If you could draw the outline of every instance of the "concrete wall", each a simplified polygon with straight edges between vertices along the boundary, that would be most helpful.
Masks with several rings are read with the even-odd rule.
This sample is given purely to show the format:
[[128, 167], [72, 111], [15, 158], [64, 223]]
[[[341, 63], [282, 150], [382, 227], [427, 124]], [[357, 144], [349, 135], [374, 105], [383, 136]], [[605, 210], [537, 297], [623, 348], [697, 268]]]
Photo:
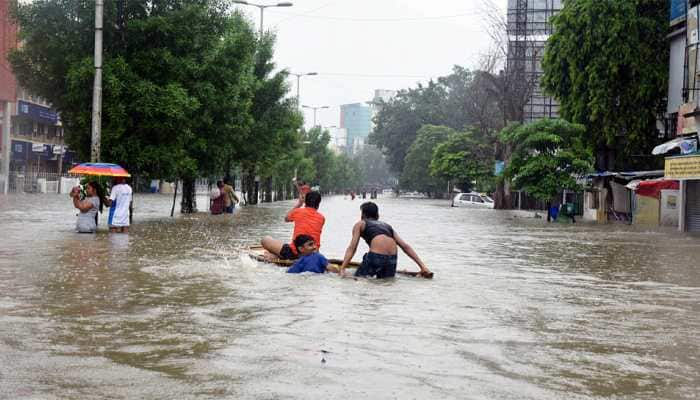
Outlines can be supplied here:
[[15, 101], [16, 95], [16, 81], [11, 71], [11, 67], [7, 58], [9, 51], [17, 47], [17, 28], [10, 20], [10, 2], [6, 0], [1, 0], [0, 3], [0, 102], [5, 101]]
[[651, 197], [635, 195], [636, 199], [636, 209], [633, 218], [633, 224], [638, 225], [658, 226], [660, 218], [660, 203], [658, 199]]
[[680, 198], [680, 194], [679, 190], [661, 190], [660, 213], [660, 225], [663, 226], [678, 227], [679, 225], [680, 205], [681, 207]]
[[669, 114], [678, 112], [679, 107], [683, 102], [682, 93], [684, 77], [685, 47], [686, 36], [685, 31], [681, 31], [671, 38], [670, 49], [669, 74], [669, 81], [667, 111]]

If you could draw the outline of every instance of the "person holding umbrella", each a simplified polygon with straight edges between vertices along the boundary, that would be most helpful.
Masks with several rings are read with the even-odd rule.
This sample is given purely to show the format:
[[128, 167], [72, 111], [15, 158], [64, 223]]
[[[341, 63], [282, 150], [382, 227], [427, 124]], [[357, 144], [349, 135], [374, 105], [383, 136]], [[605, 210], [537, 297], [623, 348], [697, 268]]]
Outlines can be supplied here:
[[72, 174], [94, 176], [108, 176], [114, 178], [112, 187], [109, 198], [104, 198], [104, 204], [110, 207], [109, 217], [108, 222], [111, 232], [117, 232], [128, 233], [131, 220], [132, 206], [133, 208], [132, 199], [133, 193], [132, 189], [126, 182], [125, 178], [131, 176], [126, 170], [117, 164], [105, 163], [82, 163], [67, 171]]

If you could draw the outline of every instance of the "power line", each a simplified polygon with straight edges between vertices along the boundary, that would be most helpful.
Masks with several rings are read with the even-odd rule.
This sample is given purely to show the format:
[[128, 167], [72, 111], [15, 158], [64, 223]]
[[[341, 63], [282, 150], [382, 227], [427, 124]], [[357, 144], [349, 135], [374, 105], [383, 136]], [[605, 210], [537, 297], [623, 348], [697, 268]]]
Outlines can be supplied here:
[[483, 13], [478, 11], [476, 12], [448, 15], [435, 16], [413, 17], [386, 17], [372, 18], [350, 17], [325, 16], [297, 13], [291, 13], [278, 11], [276, 13], [288, 15], [294, 17], [317, 19], [322, 19], [339, 21], [358, 22], [414, 22], [434, 20], [452, 19], [465, 17], [482, 15]]
[[426, 75], [418, 75], [396, 74], [374, 74], [358, 73], [336, 72], [325, 72], [319, 71], [318, 74], [320, 76], [332, 76], [351, 77], [374, 78], [393, 78], [402, 79], [406, 78], [411, 79], [432, 79], [437, 77], [439, 75], [434, 75], [430, 76]]
[[[314, 9], [308, 11], [304, 13], [301, 14], [304, 15], [308, 15], [315, 12], [327, 7], [333, 4], [334, 3], [336, 3], [340, 0], [334, 0], [326, 3]], [[276, 27], [283, 23], [298, 17], [297, 15], [291, 15], [279, 21], [275, 24], [273, 25]]]

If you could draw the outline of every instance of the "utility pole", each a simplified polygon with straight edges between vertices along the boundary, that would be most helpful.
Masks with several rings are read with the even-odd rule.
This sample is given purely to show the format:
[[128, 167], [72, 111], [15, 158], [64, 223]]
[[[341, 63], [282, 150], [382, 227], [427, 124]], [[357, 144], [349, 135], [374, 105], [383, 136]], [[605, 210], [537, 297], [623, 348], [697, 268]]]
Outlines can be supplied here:
[[5, 101], [4, 108], [2, 130], [2, 167], [1, 169], [4, 176], [3, 187], [3, 193], [7, 194], [9, 190], [10, 171], [9, 171], [11, 152], [11, 141], [10, 137], [11, 117], [11, 101]]
[[319, 74], [316, 72], [309, 72], [307, 73], [291, 73], [289, 74], [297, 77], [296, 94], [297, 107], [301, 107], [300, 98], [300, 78], [303, 76], [314, 76]]
[[323, 109], [327, 109], [330, 107], [328, 106], [321, 106], [315, 107], [304, 105], [301, 107], [309, 109], [313, 109], [314, 113], [314, 120], [313, 127], [316, 127], [317, 125], [317, 110]]
[[233, 3], [238, 4], [251, 6], [260, 8], [260, 23], [259, 38], [262, 40], [264, 32], [264, 9], [272, 7], [290, 7], [294, 5], [290, 2], [282, 2], [274, 4], [270, 4], [268, 5], [252, 3], [247, 1], [239, 0], [233, 0]]
[[94, 55], [94, 63], [95, 71], [93, 91], [92, 126], [91, 155], [91, 162], [99, 162], [100, 158], [101, 126], [102, 90], [102, 59], [103, 37], [103, 16], [104, 0], [95, 0], [95, 32]]

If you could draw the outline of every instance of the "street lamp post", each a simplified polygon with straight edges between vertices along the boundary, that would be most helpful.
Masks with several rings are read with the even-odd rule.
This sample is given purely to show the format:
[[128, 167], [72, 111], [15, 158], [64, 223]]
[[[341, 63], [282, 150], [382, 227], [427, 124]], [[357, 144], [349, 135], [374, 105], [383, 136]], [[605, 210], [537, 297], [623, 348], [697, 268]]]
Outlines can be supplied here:
[[297, 106], [301, 105], [300, 104], [300, 78], [303, 76], [314, 76], [319, 74], [316, 72], [310, 72], [306, 73], [291, 73], [289, 74], [297, 77], [297, 88], [296, 86], [297, 91], [296, 96]]
[[262, 40], [264, 30], [263, 26], [264, 18], [264, 9], [272, 7], [290, 7], [294, 4], [290, 2], [282, 2], [274, 4], [268, 4], [270, 5], [252, 3], [247, 1], [239, 0], [233, 0], [233, 3], [238, 4], [247, 5], [260, 8], [260, 37]]
[[303, 104], [302, 108], [313, 109], [314, 111], [314, 120], [313, 127], [315, 127], [318, 125], [316, 124], [317, 118], [316, 120], [317, 114], [317, 110], [323, 109], [327, 109], [330, 107], [328, 106], [321, 106], [315, 107], [304, 105]]

